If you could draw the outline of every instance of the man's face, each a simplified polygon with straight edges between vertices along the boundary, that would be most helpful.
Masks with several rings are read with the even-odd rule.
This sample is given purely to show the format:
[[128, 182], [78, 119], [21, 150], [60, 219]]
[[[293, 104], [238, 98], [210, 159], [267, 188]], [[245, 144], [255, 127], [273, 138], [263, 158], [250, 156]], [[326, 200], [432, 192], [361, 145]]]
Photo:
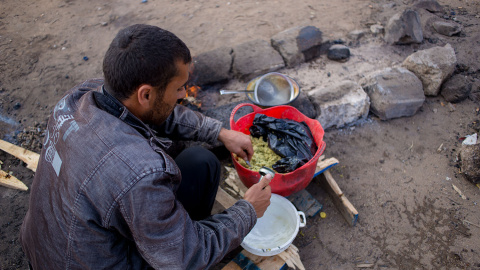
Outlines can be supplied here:
[[147, 116], [145, 120], [146, 123], [155, 125], [159, 125], [166, 121], [166, 120], [173, 111], [177, 103], [177, 100], [184, 98], [186, 94], [185, 85], [187, 82], [189, 77], [189, 73], [190, 63], [185, 64], [181, 61], [177, 61], [176, 64], [178, 72], [177, 76], [175, 76], [167, 86], [164, 93], [163, 98], [158, 94], [159, 90], [155, 91], [156, 95], [153, 108]]

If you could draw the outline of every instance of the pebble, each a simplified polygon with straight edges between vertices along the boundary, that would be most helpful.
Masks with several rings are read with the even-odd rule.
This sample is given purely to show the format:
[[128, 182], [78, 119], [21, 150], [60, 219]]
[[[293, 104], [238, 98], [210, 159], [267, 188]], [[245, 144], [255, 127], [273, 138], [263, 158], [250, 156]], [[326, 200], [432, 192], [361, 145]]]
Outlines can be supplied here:
[[17, 102], [13, 107], [14, 110], [17, 110], [21, 107], [21, 103]]

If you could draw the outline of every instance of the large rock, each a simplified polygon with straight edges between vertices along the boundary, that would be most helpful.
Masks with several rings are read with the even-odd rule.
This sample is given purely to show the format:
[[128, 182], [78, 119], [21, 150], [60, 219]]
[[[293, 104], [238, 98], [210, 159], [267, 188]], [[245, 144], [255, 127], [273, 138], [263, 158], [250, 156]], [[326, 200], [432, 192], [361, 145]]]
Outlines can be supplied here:
[[369, 109], [382, 120], [414, 115], [423, 104], [425, 99], [422, 83], [418, 77], [407, 69], [401, 68], [390, 68], [372, 73], [361, 79], [360, 84], [369, 96], [371, 104]]
[[272, 47], [268, 41], [262, 40], [254, 40], [238, 45], [233, 48], [234, 53], [233, 68], [234, 75], [239, 78], [244, 80], [253, 78], [260, 75], [277, 70], [285, 66], [282, 56]]
[[272, 46], [282, 55], [286, 65], [290, 67], [294, 66], [318, 56], [320, 53], [320, 47], [322, 44], [322, 32], [317, 28], [313, 26], [306, 26], [304, 27], [296, 27], [285, 30], [273, 36], [271, 39]]
[[324, 129], [334, 126], [338, 128], [355, 122], [359, 120], [364, 120], [368, 116], [370, 101], [368, 96], [358, 83], [351, 81], [343, 81], [336, 85], [331, 87], [313, 90], [308, 93], [308, 95], [319, 112], [317, 119], [321, 124]]
[[455, 52], [451, 45], [449, 43], [443, 47], [435, 47], [428, 49], [415, 52], [406, 58], [401, 65], [411, 71], [422, 81], [425, 95], [432, 96], [438, 95], [441, 86], [445, 79], [451, 76], [454, 72], [457, 61]]
[[462, 31], [462, 26], [459, 24], [454, 22], [436, 21], [432, 23], [432, 25], [435, 30], [436, 31], [440, 34], [447, 36], [452, 36], [458, 34]]
[[223, 47], [207, 52], [206, 52], [194, 57], [194, 70], [192, 75], [194, 82], [198, 85], [204, 85], [218, 82], [228, 80], [233, 76], [230, 72], [233, 60], [232, 55], [232, 48]]
[[458, 74], [449, 78], [442, 86], [441, 94], [445, 99], [446, 101], [456, 103], [464, 100], [468, 98], [471, 92], [472, 88], [472, 83], [463, 75]]
[[402, 44], [421, 43], [423, 40], [423, 34], [420, 17], [416, 11], [410, 9], [406, 9], [405, 11], [396, 14], [390, 18], [386, 27], [385, 32], [385, 41], [390, 44]]
[[424, 9], [432, 13], [443, 13], [444, 11], [444, 9], [437, 1], [433, 0], [423, 0], [419, 1], [412, 6], [415, 8], [419, 8]]
[[478, 143], [474, 145], [463, 145], [460, 152], [461, 166], [461, 171], [467, 180], [475, 184], [480, 182], [480, 144]]

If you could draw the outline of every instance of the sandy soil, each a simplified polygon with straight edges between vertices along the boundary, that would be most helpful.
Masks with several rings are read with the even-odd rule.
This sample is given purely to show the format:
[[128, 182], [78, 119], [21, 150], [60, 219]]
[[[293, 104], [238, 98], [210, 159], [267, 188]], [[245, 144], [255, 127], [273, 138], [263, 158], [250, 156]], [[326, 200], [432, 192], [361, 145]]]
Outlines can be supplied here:
[[[480, 79], [480, 62], [478, 58], [480, 45], [480, 2], [472, 0], [438, 0], [446, 9], [445, 15], [461, 21], [465, 29], [459, 37], [441, 37], [426, 26], [424, 44], [408, 46], [386, 46], [381, 37], [368, 34], [357, 42], [348, 39], [348, 32], [358, 29], [368, 30], [373, 23], [385, 24], [391, 15], [410, 5], [411, 1], [361, 0], [317, 1], [313, 0], [291, 1], [225, 1], [217, 0], [185, 1], [139, 1], [4, 0], [0, 5], [0, 137], [39, 153], [46, 119], [63, 92], [87, 78], [102, 76], [101, 65], [104, 52], [118, 30], [130, 24], [139, 23], [158, 25], [175, 33], [186, 42], [194, 55], [223, 46], [231, 46], [254, 39], [266, 39], [287, 28], [302, 25], [313, 25], [322, 30], [325, 40], [343, 39], [351, 48], [353, 57], [346, 63], [331, 62], [324, 56], [294, 68], [280, 70], [296, 79], [304, 92], [345, 79], [357, 81], [368, 72], [399, 64], [411, 53], [417, 50], [451, 43], [456, 50], [459, 65], [457, 70], [471, 79]], [[328, 218], [311, 217], [294, 242], [299, 247], [302, 260], [307, 269], [356, 269], [359, 264], [372, 264], [370, 269], [480, 269], [480, 210], [480, 190], [460, 176], [456, 157], [461, 145], [461, 137], [479, 131], [479, 103], [469, 99], [451, 106], [441, 96], [428, 98], [418, 113], [411, 117], [382, 121], [371, 114], [367, 120], [354, 126], [327, 130], [325, 136], [327, 157], [335, 157], [341, 161], [331, 172], [360, 214], [356, 227], [349, 227], [318, 184], [313, 181], [307, 188], [323, 205]], [[28, 269], [18, 239], [19, 227], [28, 206], [28, 193], [0, 187], [0, 269]], [[3, 170], [10, 171], [30, 187], [34, 175], [23, 163], [0, 151]], [[217, 105], [242, 100], [243, 96], [221, 97]], [[226, 87], [245, 88], [245, 82], [233, 80]], [[431, 20], [433, 15], [421, 11], [423, 23]], [[464, 200], [452, 189], [452, 183], [466, 195]]]

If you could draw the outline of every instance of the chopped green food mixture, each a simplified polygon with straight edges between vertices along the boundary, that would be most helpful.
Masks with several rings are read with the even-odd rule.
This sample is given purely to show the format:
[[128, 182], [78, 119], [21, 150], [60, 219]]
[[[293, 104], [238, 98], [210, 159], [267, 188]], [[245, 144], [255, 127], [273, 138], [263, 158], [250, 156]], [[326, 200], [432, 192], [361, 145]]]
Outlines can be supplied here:
[[251, 137], [253, 147], [254, 151], [254, 154], [250, 163], [253, 167], [249, 167], [243, 159], [239, 158], [238, 161], [244, 167], [254, 171], [258, 171], [263, 166], [270, 168], [272, 168], [272, 165], [282, 158], [274, 152], [262, 138]]

